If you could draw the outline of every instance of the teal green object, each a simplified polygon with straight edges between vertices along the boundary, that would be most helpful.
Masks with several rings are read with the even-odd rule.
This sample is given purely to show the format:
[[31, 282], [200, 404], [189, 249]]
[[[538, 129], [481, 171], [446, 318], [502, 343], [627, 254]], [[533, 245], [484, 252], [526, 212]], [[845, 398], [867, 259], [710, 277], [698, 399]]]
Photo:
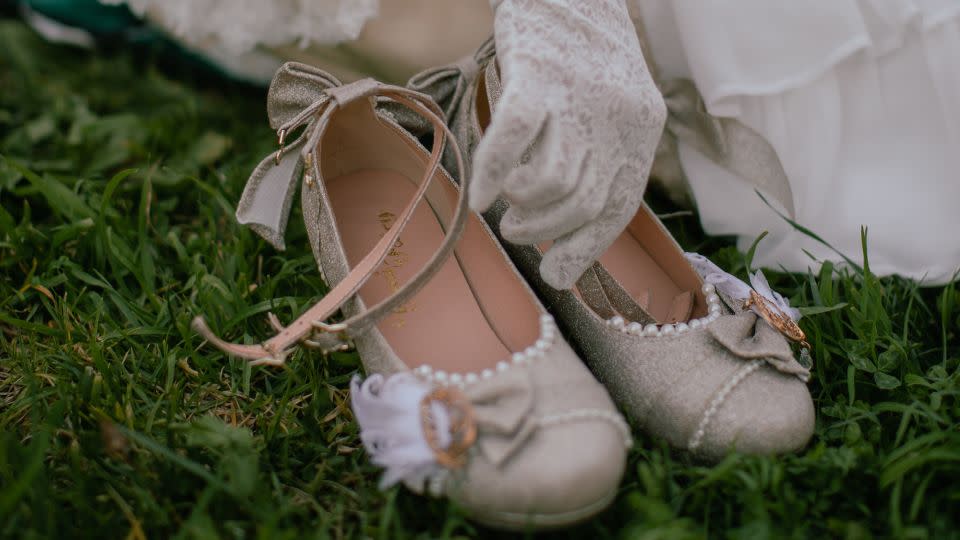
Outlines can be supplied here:
[[94, 34], [117, 34], [141, 23], [125, 6], [110, 6], [102, 4], [96, 0], [24, 0], [24, 4], [33, 10], [67, 25], [82, 28]]

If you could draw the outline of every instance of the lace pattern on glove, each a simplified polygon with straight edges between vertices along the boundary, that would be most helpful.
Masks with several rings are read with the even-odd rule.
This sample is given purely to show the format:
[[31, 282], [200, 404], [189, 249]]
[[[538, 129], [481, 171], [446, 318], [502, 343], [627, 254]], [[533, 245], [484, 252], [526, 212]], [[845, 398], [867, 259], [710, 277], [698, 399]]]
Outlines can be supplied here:
[[495, 3], [495, 37], [502, 87], [500, 98], [474, 158], [474, 183], [471, 206], [483, 211], [499, 197], [511, 204], [499, 227], [506, 240], [523, 245], [554, 240], [540, 267], [545, 282], [558, 289], [569, 288], [622, 231], [639, 207], [666, 116], [663, 100], [651, 78], [626, 6], [622, 0], [503, 0]]

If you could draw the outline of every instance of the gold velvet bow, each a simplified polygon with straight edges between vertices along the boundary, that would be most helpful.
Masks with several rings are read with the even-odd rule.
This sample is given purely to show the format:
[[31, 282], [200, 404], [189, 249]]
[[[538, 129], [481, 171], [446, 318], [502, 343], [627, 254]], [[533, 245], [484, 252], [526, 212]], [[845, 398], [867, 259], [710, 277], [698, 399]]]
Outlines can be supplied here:
[[739, 357], [747, 360], [762, 359], [782, 373], [796, 376], [805, 382], [810, 379], [810, 370], [799, 363], [786, 339], [765, 321], [752, 312], [746, 311], [734, 316], [722, 317], [707, 326], [715, 341]]

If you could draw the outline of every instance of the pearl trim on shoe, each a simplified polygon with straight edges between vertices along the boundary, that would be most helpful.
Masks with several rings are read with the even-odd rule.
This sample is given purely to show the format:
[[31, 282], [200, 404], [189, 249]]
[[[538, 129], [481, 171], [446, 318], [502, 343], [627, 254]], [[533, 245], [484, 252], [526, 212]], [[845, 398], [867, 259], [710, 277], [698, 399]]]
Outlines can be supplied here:
[[734, 376], [730, 378], [712, 400], [710, 404], [703, 414], [697, 428], [691, 438], [687, 446], [689, 451], [695, 451], [701, 444], [707, 428], [717, 411], [732, 391], [748, 376], [760, 368], [764, 364], [764, 360], [755, 359], [746, 364], [737, 371]]
[[623, 317], [618, 315], [606, 321], [607, 325], [621, 332], [641, 337], [667, 337], [674, 336], [702, 328], [718, 319], [723, 314], [720, 297], [716, 293], [714, 285], [708, 283], [703, 285], [702, 290], [706, 299], [708, 315], [704, 317], [674, 324], [665, 324], [661, 325], [651, 324], [644, 326], [636, 322], [627, 323]]
[[509, 359], [497, 362], [493, 369], [485, 369], [478, 373], [448, 373], [443, 370], [435, 370], [430, 366], [425, 364], [413, 369], [413, 373], [422, 379], [440, 386], [451, 386], [462, 388], [475, 383], [482, 379], [488, 379], [515, 366], [520, 366], [539, 359], [552, 348], [557, 338], [559, 331], [552, 316], [544, 313], [540, 318], [540, 333], [536, 342], [523, 351], [513, 353]]
[[603, 420], [613, 425], [622, 435], [625, 447], [629, 449], [633, 446], [633, 440], [630, 427], [620, 415], [612, 411], [591, 409], [580, 409], [542, 417], [538, 421], [539, 426], [544, 427], [585, 420]]

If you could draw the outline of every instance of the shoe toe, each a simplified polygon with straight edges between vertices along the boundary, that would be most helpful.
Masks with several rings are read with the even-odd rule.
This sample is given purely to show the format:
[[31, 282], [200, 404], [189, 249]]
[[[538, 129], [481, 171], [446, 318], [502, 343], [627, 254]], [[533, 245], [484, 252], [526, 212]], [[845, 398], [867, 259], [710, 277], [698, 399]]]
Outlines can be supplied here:
[[479, 451], [463, 474], [451, 479], [450, 496], [476, 520], [496, 527], [519, 530], [561, 527], [583, 520], [601, 511], [613, 500], [625, 467], [626, 457], [625, 433], [612, 421], [595, 419], [571, 419], [539, 426], [520, 450], [499, 465], [494, 464]]
[[803, 448], [813, 434], [815, 421], [814, 405], [806, 384], [796, 377], [782, 373], [762, 363], [734, 386], [716, 407], [709, 422], [704, 427], [700, 444], [694, 449], [697, 453], [708, 458], [719, 459], [732, 450], [753, 455], [770, 455], [792, 452]]

